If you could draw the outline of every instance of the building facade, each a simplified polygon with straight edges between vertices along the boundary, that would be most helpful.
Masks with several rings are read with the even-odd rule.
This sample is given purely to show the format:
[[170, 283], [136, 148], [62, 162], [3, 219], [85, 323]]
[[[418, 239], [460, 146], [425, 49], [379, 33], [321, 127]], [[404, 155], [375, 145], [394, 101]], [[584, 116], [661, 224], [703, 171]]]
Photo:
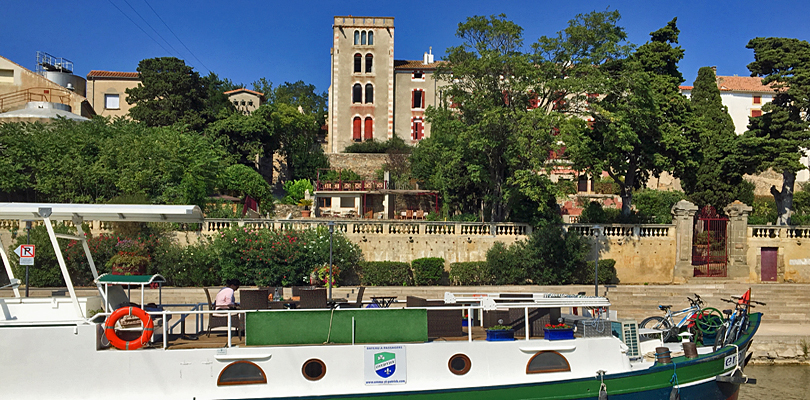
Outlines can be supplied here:
[[92, 108], [85, 96], [84, 79], [72, 74], [72, 63], [64, 65], [56, 62], [48, 63], [52, 57], [40, 62], [38, 52], [38, 69], [42, 66], [42, 73], [32, 71], [10, 60], [0, 56], [0, 113], [4, 113], [29, 108], [29, 103], [49, 103], [58, 105], [59, 109], [87, 118], [93, 117], [94, 113]]
[[98, 115], [109, 117], [123, 117], [127, 116], [131, 106], [126, 100], [127, 98], [126, 89], [136, 88], [141, 82], [140, 77], [138, 72], [122, 72], [114, 71], [92, 70], [87, 76], [88, 99]]
[[328, 131], [324, 147], [325, 153], [340, 153], [351, 144], [368, 140], [387, 141], [395, 135], [412, 145], [429, 135], [429, 127], [424, 121], [424, 112], [427, 106], [437, 104], [437, 85], [433, 78], [437, 63], [433, 59], [433, 55], [426, 53], [421, 61], [395, 60], [394, 55], [394, 19], [390, 17], [371, 17], [335, 16], [333, 27], [333, 46], [331, 50], [331, 84], [329, 90]]
[[256, 91], [241, 88], [225, 92], [224, 93], [234, 106], [236, 110], [246, 115], [250, 114], [263, 104], [264, 100], [264, 94]]

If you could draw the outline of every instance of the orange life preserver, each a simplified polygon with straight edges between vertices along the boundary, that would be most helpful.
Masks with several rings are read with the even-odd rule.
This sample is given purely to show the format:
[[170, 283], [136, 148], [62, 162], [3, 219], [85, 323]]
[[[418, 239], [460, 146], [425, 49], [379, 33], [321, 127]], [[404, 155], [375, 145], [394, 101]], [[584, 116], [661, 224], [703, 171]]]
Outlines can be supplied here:
[[[133, 350], [141, 348], [144, 344], [148, 342], [153, 334], [154, 330], [153, 322], [151, 318], [143, 309], [131, 306], [129, 307], [122, 307], [117, 309], [108, 317], [105, 323], [105, 336], [114, 347], [121, 350]], [[139, 339], [129, 341], [125, 341], [119, 337], [115, 332], [115, 323], [125, 315], [133, 315], [139, 318], [143, 325], [143, 332]]]

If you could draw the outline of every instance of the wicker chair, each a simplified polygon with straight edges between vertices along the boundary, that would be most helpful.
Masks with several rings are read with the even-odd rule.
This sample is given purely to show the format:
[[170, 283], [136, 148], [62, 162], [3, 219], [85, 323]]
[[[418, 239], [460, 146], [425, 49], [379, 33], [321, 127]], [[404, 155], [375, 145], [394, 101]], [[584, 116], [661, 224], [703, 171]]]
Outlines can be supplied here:
[[353, 303], [346, 303], [341, 305], [340, 308], [362, 308], [363, 304], [362, 302], [364, 293], [365, 287], [359, 287], [357, 293], [357, 297], [355, 302]]
[[325, 288], [314, 288], [312, 289], [303, 289], [299, 291], [300, 297], [299, 308], [306, 309], [313, 309], [328, 308], [327, 301], [327, 294]]
[[247, 310], [259, 310], [268, 309], [268, 303], [269, 289], [251, 289], [249, 290], [242, 290], [240, 294], [240, 308]]
[[[427, 319], [428, 337], [432, 338], [445, 337], [454, 337], [463, 336], [462, 325], [462, 318], [461, 313], [457, 310], [431, 310], [427, 309]], [[430, 307], [445, 306], [444, 301], [431, 301], [413, 296], [407, 296], [406, 301], [407, 307]]]
[[[216, 316], [209, 313], [207, 335], [209, 338], [213, 328], [226, 327], [228, 326], [228, 317], [220, 316]], [[237, 334], [241, 340], [242, 332], [241, 317], [236, 313], [235, 315], [231, 315], [231, 328], [237, 330]], [[208, 301], [209, 310], [216, 310], [216, 303], [213, 301], [208, 288], [204, 288], [205, 293]]]

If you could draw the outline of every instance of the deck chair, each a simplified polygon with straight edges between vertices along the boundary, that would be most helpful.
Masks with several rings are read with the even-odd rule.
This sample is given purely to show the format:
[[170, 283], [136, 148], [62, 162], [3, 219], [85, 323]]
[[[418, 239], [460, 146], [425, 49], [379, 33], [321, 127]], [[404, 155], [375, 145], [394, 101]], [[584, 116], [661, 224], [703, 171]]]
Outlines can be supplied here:
[[349, 303], [345, 305], [341, 306], [341, 308], [362, 308], [363, 304], [362, 303], [365, 287], [359, 287], [357, 293], [357, 297], [355, 302], [353, 303]]
[[[228, 317], [222, 316], [216, 316], [212, 314], [208, 314], [208, 322], [207, 337], [209, 337], [213, 328], [228, 327]], [[241, 320], [238, 315], [231, 315], [231, 327], [237, 330], [237, 334], [241, 340], [242, 333], [241, 324]], [[216, 305], [210, 295], [208, 288], [203, 288], [205, 292], [208, 302], [209, 310], [216, 310]]]
[[405, 218], [409, 220], [413, 219], [414, 217], [414, 211], [410, 209], [408, 209], [407, 211], [406, 209], [406, 214]]
[[327, 301], [327, 294], [325, 288], [314, 288], [312, 289], [304, 289], [300, 290], [300, 297], [299, 308], [306, 309], [313, 309], [328, 308]]

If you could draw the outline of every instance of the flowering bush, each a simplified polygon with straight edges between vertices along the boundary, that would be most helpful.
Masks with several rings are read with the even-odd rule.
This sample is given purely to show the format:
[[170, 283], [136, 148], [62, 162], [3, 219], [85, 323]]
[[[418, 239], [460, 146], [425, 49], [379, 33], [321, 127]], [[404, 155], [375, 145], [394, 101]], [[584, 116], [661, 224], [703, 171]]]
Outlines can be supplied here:
[[569, 330], [573, 328], [571, 326], [564, 323], [554, 325], [552, 324], [546, 324], [545, 327], [546, 330]]
[[[316, 266], [310, 274], [309, 279], [309, 285], [315, 285], [320, 286], [322, 285], [328, 287], [330, 286], [329, 279], [329, 268], [328, 263], [320, 266]], [[340, 273], [340, 269], [336, 265], [332, 265], [332, 279], [331, 286], [336, 287], [338, 278]]]

